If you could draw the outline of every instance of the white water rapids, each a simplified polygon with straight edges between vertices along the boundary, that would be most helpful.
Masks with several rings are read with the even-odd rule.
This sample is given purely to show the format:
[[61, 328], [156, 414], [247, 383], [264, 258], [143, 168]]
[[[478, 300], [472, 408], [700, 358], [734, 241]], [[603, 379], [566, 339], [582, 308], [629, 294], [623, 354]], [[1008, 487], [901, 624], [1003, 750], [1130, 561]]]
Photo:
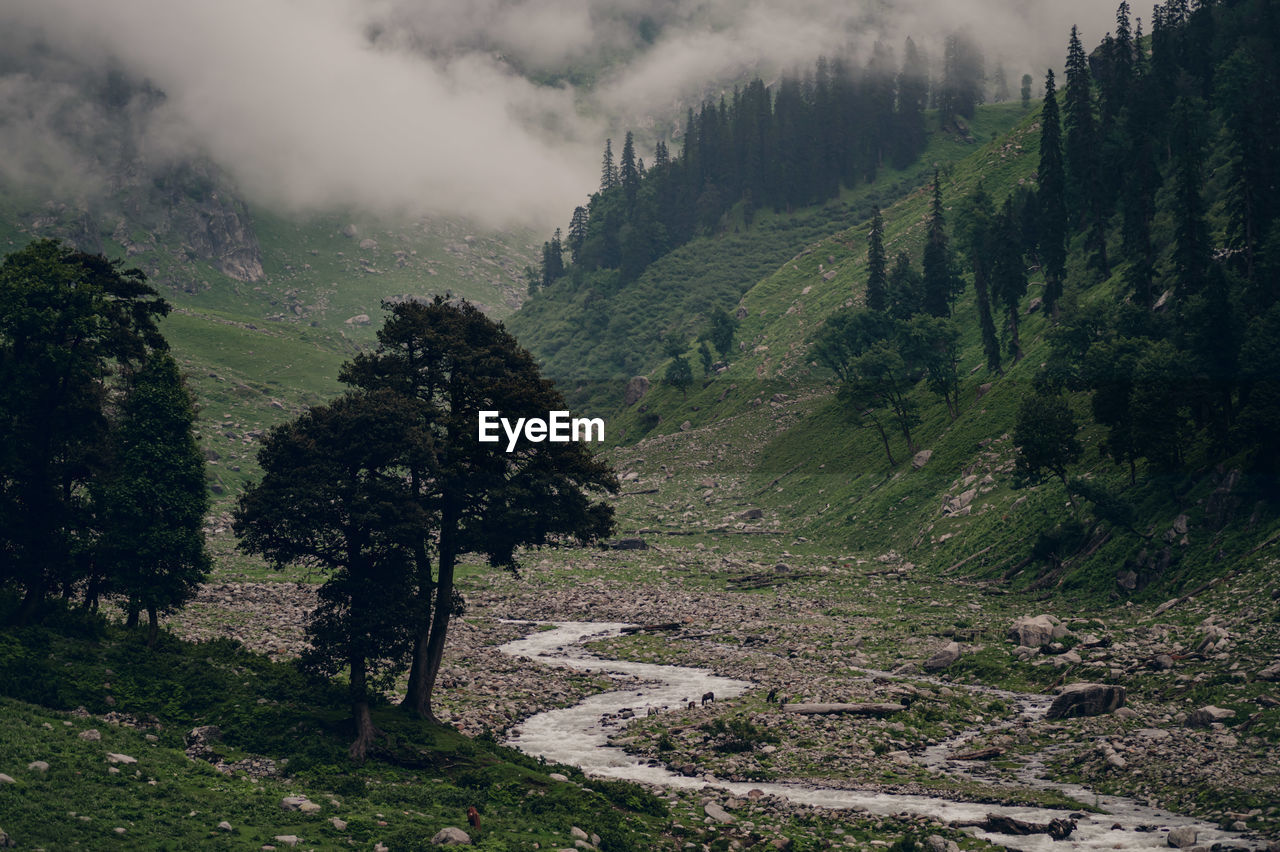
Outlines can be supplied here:
[[[1028, 807], [954, 801], [938, 797], [823, 788], [796, 784], [731, 782], [717, 779], [691, 778], [645, 762], [607, 743], [630, 719], [618, 717], [625, 709], [642, 718], [651, 708], [680, 707], [710, 691], [718, 700], [736, 697], [754, 684], [717, 676], [703, 669], [603, 659], [582, 649], [582, 642], [620, 635], [625, 623], [556, 622], [554, 630], [542, 630], [499, 647], [502, 652], [548, 664], [642, 680], [643, 685], [590, 696], [574, 706], [542, 712], [521, 723], [507, 744], [557, 763], [576, 765], [588, 774], [670, 787], [699, 788], [714, 786], [742, 798], [753, 788], [801, 804], [834, 809], [850, 809], [888, 816], [903, 814], [925, 815], [949, 823], [983, 820], [989, 812], [1039, 824], [1074, 814], [1079, 825], [1067, 840], [1055, 841], [1044, 834], [1017, 837], [971, 829], [981, 837], [1025, 851], [1167, 849], [1166, 829], [1191, 824], [1198, 830], [1197, 847], [1220, 843], [1241, 848], [1253, 848], [1249, 841], [1213, 826], [1141, 805], [1132, 799], [1097, 795], [1082, 787], [1023, 777], [1023, 781], [1041, 788], [1056, 789], [1080, 801], [1095, 802], [1105, 813], [1097, 814]], [[1044, 713], [1044, 696], [1018, 696], [1023, 714]], [[946, 771], [937, 746], [924, 757], [928, 766]]]

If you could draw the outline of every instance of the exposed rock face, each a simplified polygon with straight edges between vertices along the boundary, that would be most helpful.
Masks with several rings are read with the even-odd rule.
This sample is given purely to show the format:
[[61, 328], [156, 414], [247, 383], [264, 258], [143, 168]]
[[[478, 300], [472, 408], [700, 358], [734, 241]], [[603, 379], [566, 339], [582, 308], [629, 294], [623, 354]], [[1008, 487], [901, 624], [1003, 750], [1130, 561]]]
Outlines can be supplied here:
[[1047, 718], [1056, 719], [1080, 716], [1093, 716], [1112, 712], [1124, 705], [1126, 693], [1124, 687], [1101, 684], [1085, 683], [1069, 684], [1062, 689], [1049, 708]]
[[633, 405], [643, 398], [649, 389], [651, 384], [648, 378], [644, 376], [635, 376], [628, 381], [625, 387], [624, 394], [624, 403], [627, 407]]
[[1038, 616], [1023, 616], [1017, 619], [1009, 629], [1009, 638], [1021, 646], [1038, 647], [1065, 637], [1069, 632], [1059, 619], [1051, 615], [1043, 614]]
[[918, 452], [913, 456], [912, 463], [912, 468], [917, 470], [923, 467], [930, 460], [933, 451], [926, 449]]

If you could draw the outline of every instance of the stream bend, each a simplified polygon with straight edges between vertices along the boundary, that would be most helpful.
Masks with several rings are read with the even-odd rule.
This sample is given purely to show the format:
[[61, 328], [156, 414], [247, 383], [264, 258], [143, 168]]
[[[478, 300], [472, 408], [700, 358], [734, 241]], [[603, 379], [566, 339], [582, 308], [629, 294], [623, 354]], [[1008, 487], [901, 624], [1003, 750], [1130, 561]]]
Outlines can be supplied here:
[[[506, 744], [553, 762], [578, 766], [587, 774], [673, 788], [698, 789], [712, 786], [742, 798], [752, 789], [805, 805], [862, 811], [884, 816], [907, 814], [930, 816], [946, 823], [981, 821], [990, 813], [1042, 824], [1074, 813], [1065, 810], [956, 801], [939, 797], [827, 788], [787, 783], [744, 783], [684, 776], [636, 757], [607, 743], [634, 716], [644, 716], [653, 709], [682, 707], [711, 691], [717, 699], [733, 698], [755, 686], [750, 682], [717, 676], [705, 669], [606, 659], [589, 653], [581, 646], [585, 641], [620, 636], [627, 623], [553, 622], [554, 629], [538, 631], [499, 647], [501, 652], [546, 664], [605, 674], [626, 684], [625, 688], [594, 695], [572, 706], [539, 713], [519, 724]], [[1128, 798], [1097, 795], [1083, 786], [1055, 783], [1024, 775], [1020, 780], [1030, 786], [1058, 790], [1078, 800], [1096, 800], [1103, 814], [1077, 813], [1077, 828], [1066, 841], [1054, 841], [1046, 835], [1013, 836], [971, 829], [980, 837], [1028, 852], [1056, 850], [1093, 850], [1168, 849], [1166, 829], [1190, 824], [1198, 830], [1197, 847], [1222, 843], [1224, 848], [1253, 849], [1257, 847], [1241, 836], [1195, 820], [1148, 807]], [[1043, 712], [1045, 697], [1007, 693], [1018, 698], [1023, 713]], [[948, 771], [944, 760], [926, 760], [933, 768]]]

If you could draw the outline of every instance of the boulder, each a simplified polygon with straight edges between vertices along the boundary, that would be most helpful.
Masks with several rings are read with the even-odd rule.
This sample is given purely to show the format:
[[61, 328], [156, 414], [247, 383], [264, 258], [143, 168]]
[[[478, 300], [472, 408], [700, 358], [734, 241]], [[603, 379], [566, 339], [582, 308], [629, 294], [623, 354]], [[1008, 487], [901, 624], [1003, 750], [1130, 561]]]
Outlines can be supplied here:
[[959, 660], [962, 650], [958, 643], [953, 641], [938, 651], [923, 664], [924, 669], [931, 672], [943, 670]]
[[719, 823], [724, 824], [732, 823], [736, 821], [736, 817], [724, 810], [722, 806], [714, 802], [709, 802], [704, 807], [704, 813], [709, 817]]
[[644, 376], [636, 376], [627, 381], [624, 391], [624, 403], [627, 407], [633, 405], [645, 396], [651, 384], [648, 378]]
[[1234, 718], [1236, 714], [1234, 710], [1219, 707], [1212, 705], [1207, 705], [1192, 712], [1187, 718], [1185, 724], [1189, 727], [1207, 727], [1216, 722], [1222, 722]]
[[358, 314], [347, 319], [343, 322], [348, 325], [358, 325], [362, 326], [371, 324], [371, 319], [369, 315], [365, 314]]
[[310, 803], [306, 796], [290, 796], [282, 798], [280, 806], [284, 811], [300, 811], [303, 805]]
[[16, 783], [15, 779], [8, 775], [4, 773], [0, 773], [0, 784], [12, 784]]
[[38, 760], [29, 763], [27, 769], [30, 771], [43, 774], [49, 770], [50, 766], [47, 762]]
[[223, 831], [232, 831], [233, 827], [231, 823], [225, 820], [220, 822], [217, 826], [218, 830]]
[[451, 826], [442, 829], [431, 838], [431, 845], [442, 846], [471, 845], [471, 839], [467, 833], [461, 829], [456, 827]]
[[938, 835], [931, 835], [926, 838], [925, 845], [928, 852], [959, 852], [959, 845], [954, 841], [946, 839]]
[[123, 764], [128, 765], [137, 763], [137, 759], [129, 755], [114, 753], [107, 753], [106, 758], [109, 763], [116, 764]]
[[912, 463], [912, 468], [918, 470], [927, 464], [931, 457], [933, 452], [932, 450], [926, 449], [918, 452], [913, 456]]
[[1124, 705], [1126, 693], [1125, 687], [1090, 683], [1076, 683], [1063, 687], [1050, 706], [1046, 718], [1051, 719], [1101, 715], [1112, 712]]
[[757, 520], [763, 518], [763, 510], [758, 508], [753, 508], [741, 512], [738, 517], [743, 520]]
[[295, 835], [278, 835], [274, 837], [275, 842], [285, 846], [291, 847], [295, 846], [300, 842], [300, 838]]
[[1258, 677], [1263, 680], [1270, 681], [1280, 681], [1280, 661], [1263, 669], [1258, 673]]
[[336, 831], [345, 831], [347, 827], [347, 822], [336, 816], [330, 819], [330, 822]]
[[88, 741], [101, 741], [101, 735], [99, 731], [95, 729], [89, 729], [84, 731], [83, 731], [78, 735], [80, 739]]
[[1198, 833], [1197, 829], [1193, 826], [1180, 826], [1171, 830], [1167, 837], [1167, 843], [1169, 847], [1176, 848], [1187, 848], [1195, 845]]
[[620, 538], [607, 541], [607, 546], [613, 550], [647, 550], [648, 546], [644, 539], [637, 538]]
[[1059, 619], [1051, 615], [1044, 614], [1037, 616], [1023, 616], [1016, 619], [1009, 629], [1008, 633], [1009, 639], [1018, 642], [1019, 646], [1038, 647], [1066, 636], [1069, 632]]

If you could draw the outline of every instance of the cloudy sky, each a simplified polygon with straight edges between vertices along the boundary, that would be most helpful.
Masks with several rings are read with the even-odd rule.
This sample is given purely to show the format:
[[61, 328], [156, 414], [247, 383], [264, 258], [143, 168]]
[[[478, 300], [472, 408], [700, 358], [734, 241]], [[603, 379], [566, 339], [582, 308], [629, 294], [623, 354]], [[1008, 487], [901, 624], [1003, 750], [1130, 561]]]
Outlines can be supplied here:
[[[288, 210], [353, 204], [375, 212], [461, 215], [494, 226], [557, 223], [595, 187], [603, 138], [679, 112], [712, 81], [807, 66], [819, 55], [865, 51], [879, 38], [898, 48], [907, 35], [935, 49], [947, 32], [967, 26], [987, 51], [989, 70], [1001, 59], [1014, 89], [1021, 74], [1061, 66], [1070, 25], [1078, 23], [1088, 50], [1115, 24], [1113, 0], [864, 0], [227, 0], [191, 3], [155, 0], [9, 0], [0, 7], [0, 173], [10, 181], [42, 182], [63, 193], [91, 191], [102, 179], [85, 138], [136, 146], [141, 161], [160, 162], [197, 150], [222, 166], [253, 201]], [[110, 75], [151, 86], [152, 94], [113, 104], [87, 103], [83, 92], [104, 86]], [[132, 138], [126, 144], [103, 128], [124, 116]], [[1148, 21], [1151, 3], [1138, 2], [1132, 13]]]

